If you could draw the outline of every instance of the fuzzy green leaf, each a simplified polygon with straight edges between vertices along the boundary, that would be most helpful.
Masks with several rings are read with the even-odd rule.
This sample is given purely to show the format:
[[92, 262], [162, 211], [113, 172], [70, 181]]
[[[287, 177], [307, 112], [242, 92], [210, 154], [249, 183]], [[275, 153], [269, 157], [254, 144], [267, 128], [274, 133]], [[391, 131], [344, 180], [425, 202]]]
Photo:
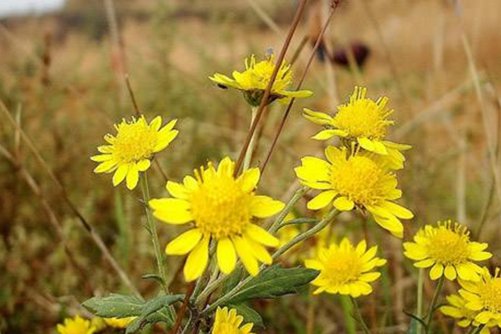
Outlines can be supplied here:
[[98, 316], [107, 318], [112, 317], [122, 318], [140, 315], [145, 302], [137, 297], [126, 295], [116, 294], [112, 294], [105, 297], [94, 297], [89, 299], [82, 304], [84, 307], [94, 314]]
[[133, 321], [126, 329], [126, 334], [134, 333], [140, 329], [144, 326], [149, 323], [154, 323], [162, 321], [167, 323], [170, 327], [172, 325], [173, 321], [172, 317], [169, 314], [167, 307], [172, 304], [179, 301], [183, 300], [184, 295], [165, 295], [154, 298], [145, 303], [142, 309], [140, 316]]

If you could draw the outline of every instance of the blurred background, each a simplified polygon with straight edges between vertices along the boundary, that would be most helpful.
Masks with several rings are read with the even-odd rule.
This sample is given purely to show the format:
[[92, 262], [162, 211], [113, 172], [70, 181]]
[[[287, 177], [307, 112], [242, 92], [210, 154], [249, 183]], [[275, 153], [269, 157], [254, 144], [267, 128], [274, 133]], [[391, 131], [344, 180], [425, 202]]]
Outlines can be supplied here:
[[[209, 160], [216, 160], [225, 155], [237, 157], [250, 121], [250, 111], [239, 92], [219, 89], [208, 80], [209, 75], [244, 69], [243, 59], [252, 53], [263, 58], [270, 49], [279, 52], [298, 2], [287, 0], [189, 0], [37, 0], [0, 0], [0, 181], [0, 333], [53, 333], [55, 325], [66, 316], [86, 313], [78, 304], [93, 295], [128, 291], [96, 244], [96, 234], [144, 296], [153, 296], [159, 287], [154, 281], [141, 279], [142, 274], [155, 272], [153, 251], [145, 229], [139, 192], [129, 192], [122, 186], [114, 188], [108, 175], [93, 175], [94, 164], [89, 158], [118, 121], [134, 114], [125, 79], [127, 73], [139, 107], [149, 119], [158, 114], [166, 120], [178, 117], [179, 137], [157, 158], [170, 179], [178, 180]], [[450, 218], [469, 225], [475, 238], [490, 243], [496, 265], [501, 254], [501, 171], [498, 155], [501, 101], [499, 93], [501, 70], [501, 2], [497, 0], [468, 1], [428, 0], [342, 0], [303, 86], [315, 92], [314, 97], [296, 103], [260, 187], [262, 192], [287, 200], [296, 186], [293, 170], [303, 155], [321, 155], [324, 144], [308, 139], [319, 129], [301, 117], [302, 107], [333, 112], [337, 104], [346, 101], [356, 84], [367, 86], [369, 97], [388, 96], [396, 124], [389, 137], [395, 141], [411, 144], [405, 169], [398, 173], [404, 204], [416, 213], [416, 218], [407, 224], [407, 239], [422, 224]], [[414, 312], [416, 273], [411, 264], [401, 258], [401, 244], [370, 224], [372, 242], [380, 245], [381, 253], [391, 260], [374, 294], [362, 301], [364, 315], [374, 332], [403, 334], [410, 320], [401, 310]], [[252, 306], [262, 314], [266, 327], [255, 332], [274, 333], [345, 333], [346, 306], [336, 296], [311, 297], [307, 290], [298, 296], [259, 302]], [[286, 59], [297, 58], [293, 66], [297, 83], [328, 12], [328, 2], [310, 0]], [[271, 107], [262, 128], [254, 165], [263, 160], [285, 108], [278, 104]], [[333, 236], [350, 235], [353, 242], [361, 239], [360, 217], [346, 215], [333, 228]], [[174, 291], [182, 291], [185, 287], [177, 271], [183, 259], [169, 257], [169, 274]], [[165, 196], [165, 179], [156, 169], [149, 173], [153, 197]], [[179, 233], [174, 229], [159, 223], [162, 245]], [[296, 250], [286, 261], [289, 266], [302, 262], [304, 250]], [[296, 209], [296, 216], [310, 215], [302, 202]], [[441, 322], [444, 334], [452, 325], [445, 317]], [[425, 284], [425, 293], [432, 295], [432, 284]], [[82, 222], [92, 225], [94, 238]]]

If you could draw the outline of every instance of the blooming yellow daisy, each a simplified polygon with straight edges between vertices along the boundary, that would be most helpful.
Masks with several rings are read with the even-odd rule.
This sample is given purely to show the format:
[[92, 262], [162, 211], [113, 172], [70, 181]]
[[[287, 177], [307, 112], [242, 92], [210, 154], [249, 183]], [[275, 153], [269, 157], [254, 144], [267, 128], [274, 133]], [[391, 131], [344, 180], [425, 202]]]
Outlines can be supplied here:
[[112, 318], [104, 318], [104, 322], [105, 322], [107, 326], [114, 328], [125, 328], [133, 321], [138, 317], [134, 317], [118, 318], [114, 317]]
[[[209, 78], [223, 88], [231, 87], [237, 89], [243, 92], [246, 100], [252, 106], [258, 106], [271, 77], [275, 67], [275, 58], [273, 54], [261, 61], [257, 62], [255, 56], [251, 55], [250, 57], [245, 59], [245, 71], [241, 72], [235, 71], [232, 74], [233, 78], [217, 73]], [[313, 92], [306, 90], [292, 91], [288, 90], [292, 83], [292, 73], [291, 66], [283, 62], [279, 70], [271, 90], [268, 104], [278, 99], [281, 102], [286, 103], [292, 98], [305, 98], [311, 96]]]
[[252, 323], [248, 323], [242, 326], [241, 325], [244, 319], [241, 315], [238, 315], [236, 309], [230, 309], [229, 311], [227, 307], [222, 308], [218, 307], [216, 311], [216, 315], [212, 329], [211, 334], [253, 334], [251, 332], [253, 325]]
[[501, 285], [500, 268], [496, 268], [493, 276], [488, 269], [484, 267], [480, 275], [481, 279], [478, 281], [464, 281], [460, 279], [459, 282], [462, 288], [459, 290], [459, 294], [466, 300], [465, 307], [470, 310], [476, 312], [474, 319], [474, 322], [485, 325], [488, 327], [501, 327]]
[[367, 250], [367, 245], [364, 239], [355, 248], [348, 239], [344, 238], [340, 244], [332, 244], [327, 248], [321, 248], [317, 257], [305, 261], [305, 267], [321, 271], [316, 279], [311, 282], [311, 284], [319, 287], [314, 291], [314, 295], [323, 292], [334, 294], [350, 295], [355, 298], [364, 295], [369, 295], [372, 291], [370, 283], [378, 279], [381, 274], [372, 270], [385, 264], [387, 260], [376, 257], [377, 246], [374, 246]]
[[59, 334], [92, 334], [96, 332], [96, 328], [92, 325], [90, 321], [82, 318], [79, 316], [72, 318], [67, 318], [64, 320], [64, 324], [57, 324], [57, 330]]
[[404, 156], [400, 151], [408, 150], [412, 146], [400, 144], [385, 140], [389, 126], [395, 123], [387, 118], [394, 112], [387, 108], [388, 101], [388, 97], [382, 97], [375, 101], [366, 97], [367, 88], [355, 87], [353, 94], [350, 97], [349, 103], [338, 106], [337, 113], [333, 116], [320, 112], [304, 109], [304, 117], [316, 124], [322, 125], [325, 129], [316, 134], [313, 138], [319, 140], [327, 140], [335, 136], [342, 137], [349, 147], [354, 143], [366, 150], [380, 155], [384, 155], [389, 162], [392, 169], [401, 169], [405, 160]]
[[403, 237], [403, 226], [400, 219], [410, 219], [414, 216], [411, 211], [399, 205], [391, 202], [401, 197], [402, 192], [396, 188], [397, 184], [396, 176], [384, 165], [366, 155], [347, 155], [347, 148], [339, 148], [330, 146], [324, 151], [328, 161], [314, 157], [303, 157], [301, 166], [294, 169], [302, 184], [323, 191], [307, 203], [307, 208], [313, 210], [319, 210], [332, 203], [335, 208], [342, 211], [350, 211], [356, 206], [370, 212], [378, 224], [399, 238]]
[[165, 186], [173, 198], [153, 199], [149, 203], [155, 217], [169, 224], [183, 224], [194, 221], [194, 228], [185, 232], [169, 243], [166, 248], [166, 253], [170, 255], [183, 255], [189, 253], [184, 269], [184, 276], [187, 281], [195, 280], [203, 273], [207, 265], [209, 253], [209, 241], [214, 240], [217, 245], [217, 257], [218, 265], [222, 272], [227, 274], [233, 271], [238, 256], [249, 273], [254, 276], [259, 272], [258, 261], [269, 265], [273, 260], [264, 246], [276, 247], [280, 241], [262, 228], [255, 224], [254, 218], [267, 218], [279, 212], [284, 207], [283, 203], [266, 196], [256, 195], [254, 191], [260, 178], [260, 172], [258, 168], [252, 168], [247, 170], [236, 179], [233, 175], [236, 164], [226, 156], [220, 163], [217, 170], [210, 162], [206, 168], [202, 167], [199, 171], [195, 171], [195, 178], [190, 176], [185, 177], [182, 184], [170, 181]]
[[131, 121], [124, 120], [115, 126], [117, 133], [116, 135], [107, 134], [103, 137], [109, 145], [98, 146], [98, 151], [101, 153], [90, 158], [100, 164], [94, 170], [95, 173], [109, 173], [114, 172], [113, 179], [113, 185], [116, 186], [125, 179], [127, 188], [131, 190], [135, 188], [138, 182], [139, 172], [144, 172], [149, 168], [154, 154], [166, 148], [178, 134], [178, 130], [172, 130], [178, 120], [173, 120], [161, 129], [162, 119], [159, 115], [152, 120], [149, 124], [143, 116], [137, 119], [133, 117]]
[[[457, 319], [457, 324], [461, 327], [465, 328], [471, 326], [475, 327], [479, 327], [481, 324], [474, 320], [479, 312], [470, 310], [466, 306], [467, 300], [460, 295], [454, 294], [446, 297], [448, 304], [440, 307], [440, 310], [443, 314], [451, 317]], [[490, 333], [487, 325], [486, 327], [482, 328], [479, 334], [486, 334]], [[492, 324], [491, 328], [493, 326], [496, 324]]]
[[429, 275], [432, 280], [436, 280], [443, 275], [450, 280], [454, 280], [458, 277], [463, 280], [479, 280], [482, 268], [473, 262], [489, 259], [493, 254], [483, 251], [489, 246], [485, 243], [481, 243], [470, 241], [469, 236], [469, 232], [466, 227], [448, 220], [444, 222], [438, 222], [436, 226], [427, 225], [418, 231], [414, 237], [414, 242], [407, 242], [403, 244], [405, 257], [417, 261], [414, 265], [419, 268], [426, 268], [431, 267]]

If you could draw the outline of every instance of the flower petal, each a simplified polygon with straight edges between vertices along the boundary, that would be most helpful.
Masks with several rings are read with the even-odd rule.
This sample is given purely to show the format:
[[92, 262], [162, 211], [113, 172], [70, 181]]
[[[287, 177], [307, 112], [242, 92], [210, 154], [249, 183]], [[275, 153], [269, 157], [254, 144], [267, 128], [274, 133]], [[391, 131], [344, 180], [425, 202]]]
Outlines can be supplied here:
[[278, 200], [274, 200], [270, 197], [266, 196], [253, 196], [251, 200], [250, 206], [251, 214], [256, 217], [261, 218], [266, 218], [272, 216], [280, 211], [284, 208], [285, 204]]
[[129, 190], [133, 190], [136, 187], [139, 180], [139, 172], [137, 166], [134, 164], [130, 164], [129, 167], [126, 178], [126, 185]]
[[169, 243], [166, 247], [166, 254], [171, 255], [184, 255], [192, 251], [202, 238], [202, 232], [198, 229], [192, 229], [183, 233]]
[[122, 182], [125, 178], [127, 174], [129, 169], [129, 165], [127, 164], [122, 164], [124, 165], [120, 165], [115, 172], [112, 179], [113, 186], [116, 186]]
[[320, 193], [312, 199], [307, 203], [307, 208], [310, 210], [318, 210], [323, 208], [330, 204], [332, 200], [337, 194], [338, 193], [333, 190], [329, 190]]
[[259, 268], [257, 260], [254, 256], [251, 248], [248, 244], [244, 238], [237, 236], [232, 239], [236, 249], [237, 253], [243, 264], [246, 269], [251, 276], [256, 276], [259, 272]]
[[270, 247], [277, 247], [279, 244], [279, 240], [264, 229], [254, 224], [248, 224], [244, 233], [252, 239], [257, 242]]
[[223, 238], [218, 241], [217, 246], [217, 255], [218, 265], [221, 271], [225, 274], [229, 274], [234, 270], [236, 263], [237, 257], [236, 259], [236, 254], [234, 246], [232, 241], [228, 238]]
[[193, 281], [202, 275], [206, 268], [208, 263], [209, 244], [210, 238], [206, 236], [198, 244], [188, 256], [184, 268], [184, 275], [187, 282]]
[[336, 198], [333, 203], [334, 207], [339, 210], [342, 211], [349, 211], [353, 209], [354, 207], [354, 202], [350, 200], [346, 197], [345, 196], [341, 196], [337, 198]]

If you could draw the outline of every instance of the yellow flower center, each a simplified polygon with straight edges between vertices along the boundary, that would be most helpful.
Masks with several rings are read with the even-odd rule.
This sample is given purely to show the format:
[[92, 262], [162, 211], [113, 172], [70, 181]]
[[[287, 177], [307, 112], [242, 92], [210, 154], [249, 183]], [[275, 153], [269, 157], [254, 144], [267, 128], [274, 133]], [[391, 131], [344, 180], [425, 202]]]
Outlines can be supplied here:
[[371, 139], [380, 139], [385, 137], [388, 126], [394, 123], [386, 118], [391, 114], [391, 110], [386, 110], [387, 98], [382, 98], [375, 102], [371, 99], [365, 98], [366, 89], [357, 87], [350, 99], [349, 103], [339, 106], [337, 112], [332, 121], [332, 125], [337, 128], [346, 131], [350, 137], [367, 137]]
[[240, 235], [246, 225], [250, 223], [251, 219], [250, 203], [252, 198], [252, 194], [243, 191], [241, 185], [237, 183], [233, 177], [228, 175], [217, 175], [214, 173], [206, 178], [200, 185], [198, 189], [191, 194], [191, 209], [195, 222], [196, 226], [202, 230], [203, 234], [209, 234], [218, 239], [234, 235]]
[[339, 249], [336, 251], [329, 254], [327, 260], [324, 264], [326, 277], [330, 280], [332, 285], [341, 285], [349, 283], [356, 280], [360, 277], [362, 270], [362, 264], [359, 256], [351, 246], [349, 249]]
[[[274, 56], [272, 56], [265, 60], [256, 63], [254, 55], [250, 60], [246, 59], [246, 71], [243, 72], [239, 82], [242, 87], [246, 89], [259, 89], [264, 90], [269, 82], [275, 67]], [[292, 80], [292, 75], [289, 66], [282, 64], [282, 65], [273, 84], [272, 92], [278, 92], [287, 88], [290, 84]]]
[[450, 221], [433, 230], [433, 234], [429, 236], [429, 241], [427, 246], [429, 255], [438, 262], [445, 265], [451, 264], [449, 265], [459, 264], [467, 261], [470, 254], [469, 246], [469, 239], [466, 228], [463, 228], [459, 225], [452, 226]]
[[484, 305], [484, 308], [492, 312], [501, 313], [501, 277], [494, 277], [486, 282], [485, 284], [480, 286], [479, 292], [479, 296]]
[[371, 205], [383, 198], [384, 193], [384, 189], [381, 181], [388, 177], [387, 173], [382, 169], [373, 161], [367, 157], [359, 156], [354, 156], [346, 160], [334, 165], [331, 172], [331, 181], [334, 189], [342, 195], [346, 196], [351, 200], [358, 204]]
[[125, 163], [136, 162], [145, 159], [151, 158], [158, 140], [158, 132], [150, 127], [143, 118], [131, 123], [123, 122], [117, 126], [117, 134], [113, 142], [114, 154], [119, 163]]

